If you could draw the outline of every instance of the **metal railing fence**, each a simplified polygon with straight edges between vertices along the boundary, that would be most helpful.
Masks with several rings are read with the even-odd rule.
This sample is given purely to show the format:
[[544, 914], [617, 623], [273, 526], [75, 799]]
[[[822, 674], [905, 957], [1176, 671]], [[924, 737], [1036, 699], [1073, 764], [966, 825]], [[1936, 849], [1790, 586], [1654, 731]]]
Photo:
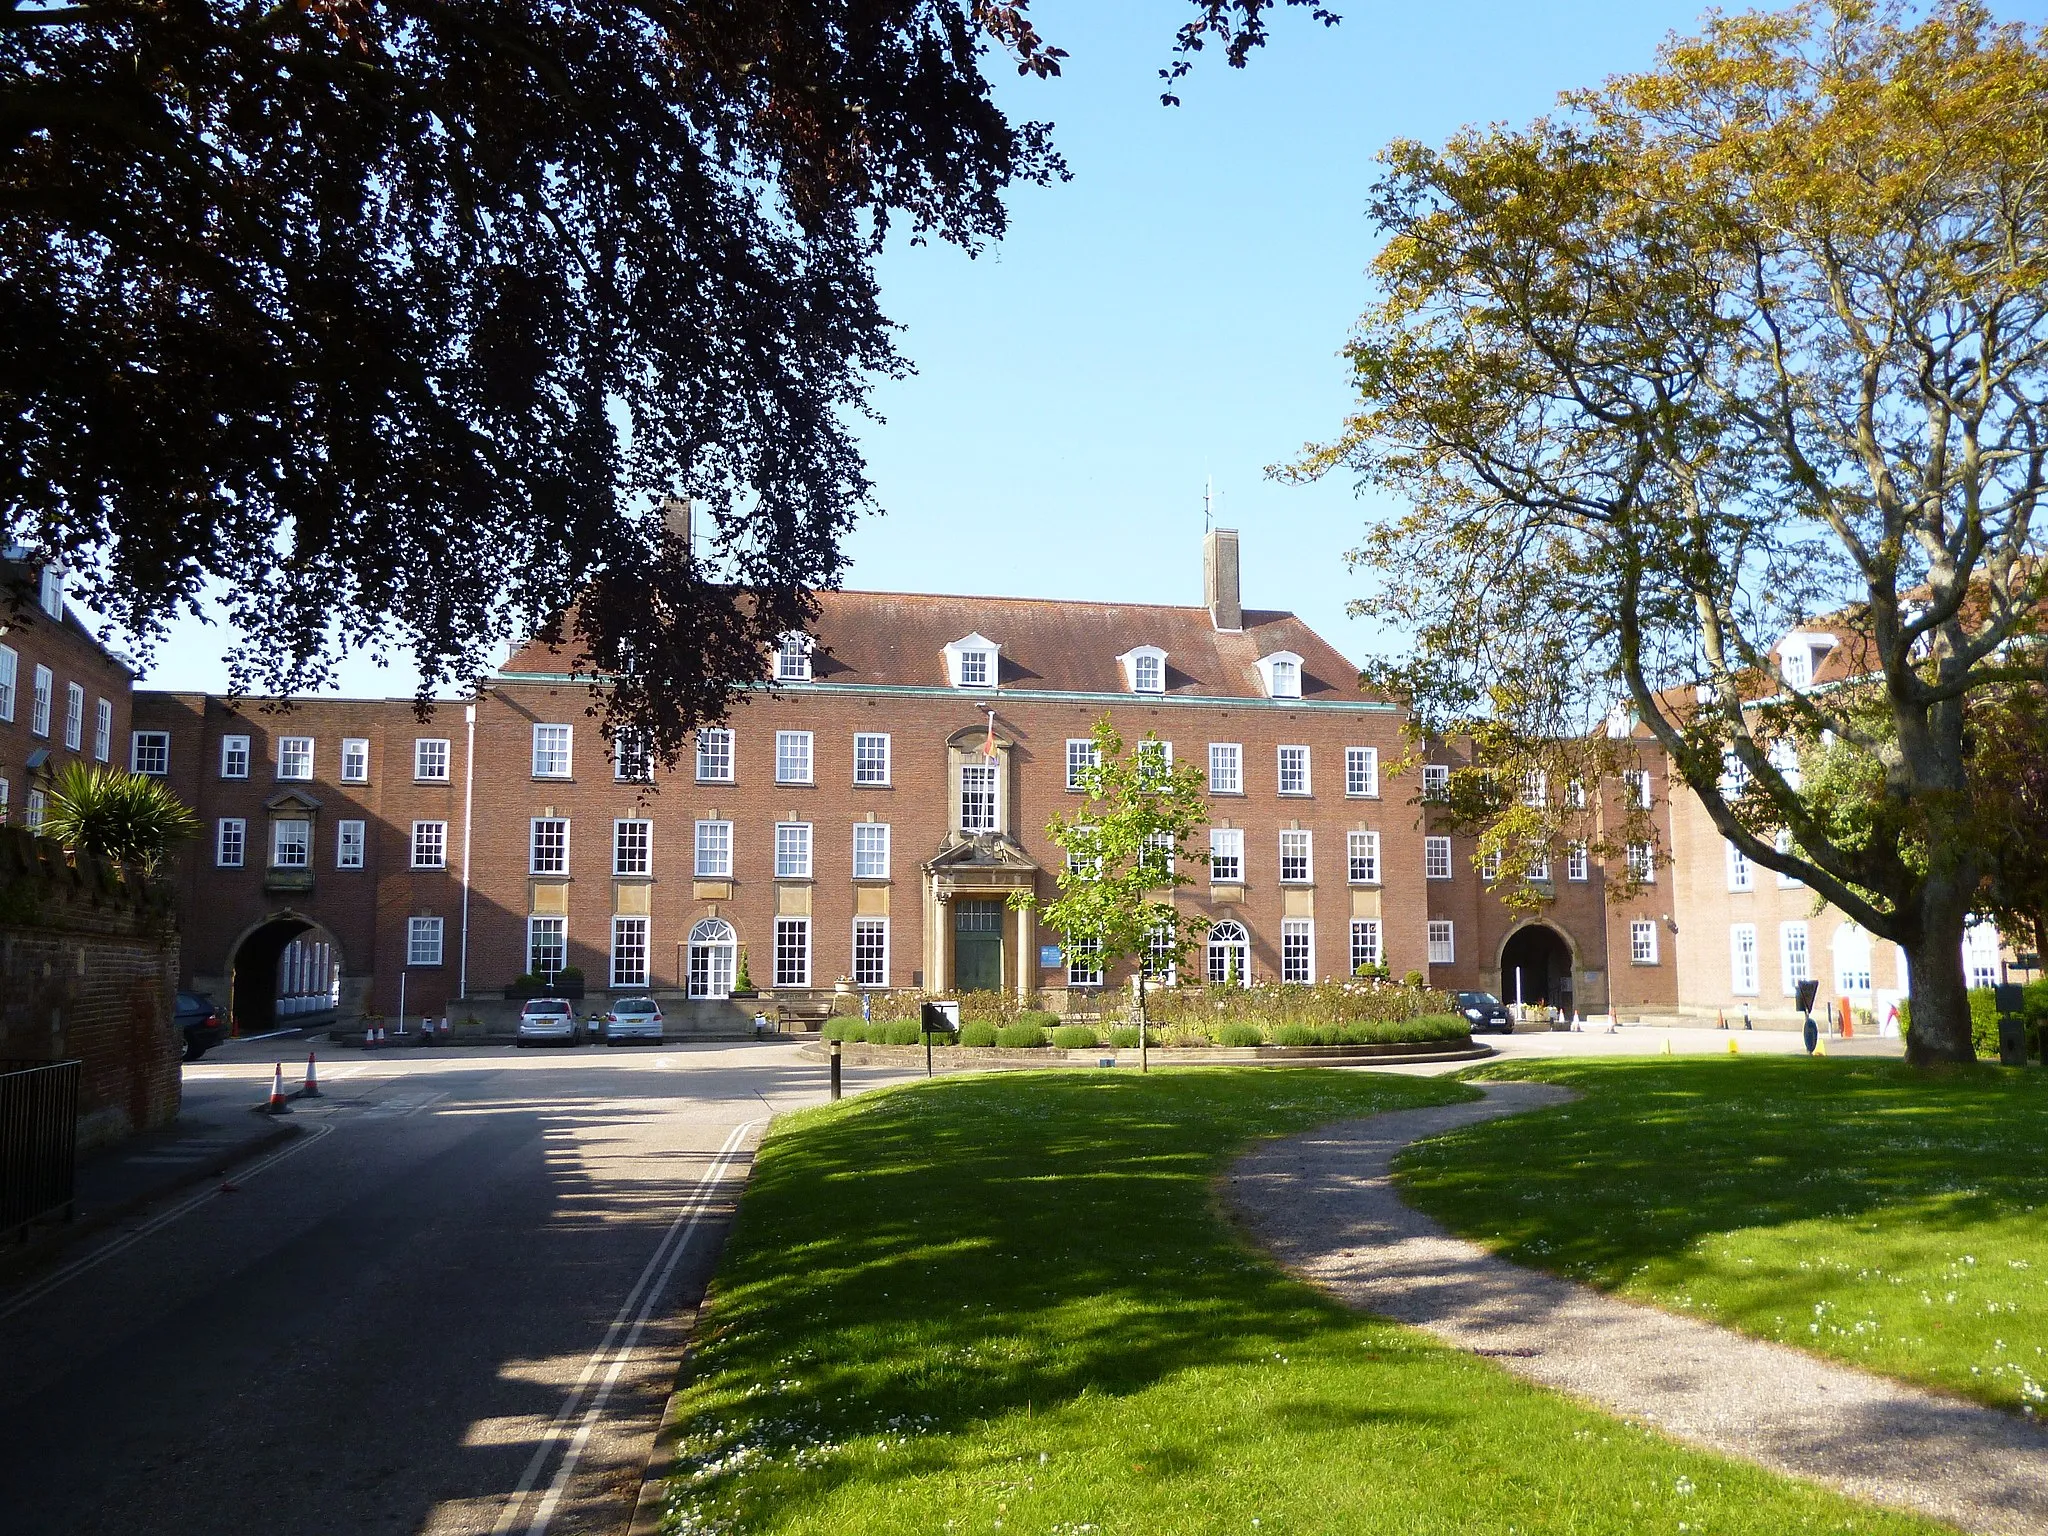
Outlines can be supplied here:
[[25, 1241], [29, 1224], [61, 1213], [66, 1221], [74, 1214], [77, 1127], [82, 1064], [78, 1061], [40, 1061], [0, 1060], [0, 1240], [20, 1232]]

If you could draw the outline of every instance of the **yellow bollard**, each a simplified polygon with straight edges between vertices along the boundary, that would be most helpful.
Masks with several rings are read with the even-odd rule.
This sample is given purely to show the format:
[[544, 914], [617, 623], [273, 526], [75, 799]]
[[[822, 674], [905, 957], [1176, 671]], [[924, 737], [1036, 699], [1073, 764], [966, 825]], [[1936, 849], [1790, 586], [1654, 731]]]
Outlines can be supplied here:
[[1814, 1054], [1817, 1056], [1824, 1056], [1827, 1054], [1826, 1047], [1826, 1036], [1824, 1034], [1817, 1036]]
[[1736, 1037], [1731, 1033], [1728, 1043], [1728, 1051], [1731, 1056], [1740, 1054]]
[[1673, 1054], [1672, 1049], [1671, 1042], [1668, 1036], [1664, 1039], [1663, 1048], [1663, 1054], [1668, 1056]]

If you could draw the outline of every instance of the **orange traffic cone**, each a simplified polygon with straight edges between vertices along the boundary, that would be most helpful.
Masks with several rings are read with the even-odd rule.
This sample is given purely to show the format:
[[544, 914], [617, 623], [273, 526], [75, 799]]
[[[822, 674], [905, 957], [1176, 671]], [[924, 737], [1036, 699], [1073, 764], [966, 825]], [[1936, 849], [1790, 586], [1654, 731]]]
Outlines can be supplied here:
[[258, 1111], [274, 1115], [282, 1115], [290, 1112], [283, 1086], [282, 1067], [280, 1061], [274, 1068], [273, 1082], [267, 1103], [258, 1107]]
[[303, 1086], [297, 1097], [304, 1098], [313, 1098], [323, 1096], [318, 1084], [314, 1052], [309, 1052]]

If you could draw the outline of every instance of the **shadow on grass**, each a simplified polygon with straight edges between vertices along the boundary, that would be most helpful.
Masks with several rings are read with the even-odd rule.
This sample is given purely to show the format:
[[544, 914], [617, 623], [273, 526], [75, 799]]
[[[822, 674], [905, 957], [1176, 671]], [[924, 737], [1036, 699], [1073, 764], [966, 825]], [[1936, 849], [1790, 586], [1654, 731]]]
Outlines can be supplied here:
[[[789, 1501], [827, 1500], [846, 1481], [879, 1474], [825, 1455], [806, 1467], [805, 1451], [914, 1436], [888, 1464], [887, 1479], [942, 1473], [958, 1478], [1006, 1460], [942, 1438], [1009, 1415], [1028, 1416], [1090, 1397], [1122, 1399], [1182, 1373], [1268, 1361], [1330, 1329], [1331, 1307], [1235, 1242], [1213, 1212], [1209, 1181], [1237, 1146], [1334, 1119], [1466, 1098], [1471, 1090], [1438, 1081], [1261, 1069], [1089, 1077], [1072, 1074], [951, 1080], [795, 1116], [762, 1150], [719, 1276], [709, 1336], [696, 1361], [685, 1432], [686, 1461], [707, 1493], [767, 1455], [790, 1458]], [[1428, 1418], [1395, 1410], [1283, 1400], [1269, 1406], [1283, 1421], [1315, 1429]], [[1147, 1475], [1208, 1465], [1206, 1448], [1181, 1441], [1149, 1454]]]
[[1683, 1254], [1713, 1234], [1828, 1218], [1962, 1232], [2048, 1202], [2048, 1161], [2041, 1154], [2048, 1123], [2048, 1074], [1983, 1068], [1926, 1074], [1901, 1063], [1757, 1058], [1526, 1064], [1483, 1068], [1467, 1077], [1545, 1081], [1576, 1088], [1584, 1097], [1546, 1112], [1469, 1127], [1416, 1145], [1396, 1164], [1404, 1195], [1458, 1230], [1482, 1237], [1510, 1257], [1608, 1287], [1620, 1287], [1649, 1263]]

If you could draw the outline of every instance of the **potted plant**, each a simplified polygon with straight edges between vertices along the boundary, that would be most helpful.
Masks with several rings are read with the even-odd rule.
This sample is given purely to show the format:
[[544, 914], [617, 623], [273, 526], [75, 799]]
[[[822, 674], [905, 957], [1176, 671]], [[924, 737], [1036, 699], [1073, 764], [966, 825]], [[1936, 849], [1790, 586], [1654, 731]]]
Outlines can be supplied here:
[[748, 967], [747, 948], [742, 944], [737, 951], [735, 980], [730, 996], [734, 998], [754, 998], [759, 995], [751, 980]]
[[548, 989], [549, 995], [581, 1000], [585, 994], [585, 976], [579, 967], [570, 966], [555, 974]]
[[504, 997], [508, 1000], [522, 1002], [541, 995], [546, 989], [546, 984], [539, 978], [530, 973], [522, 973], [504, 988]]

